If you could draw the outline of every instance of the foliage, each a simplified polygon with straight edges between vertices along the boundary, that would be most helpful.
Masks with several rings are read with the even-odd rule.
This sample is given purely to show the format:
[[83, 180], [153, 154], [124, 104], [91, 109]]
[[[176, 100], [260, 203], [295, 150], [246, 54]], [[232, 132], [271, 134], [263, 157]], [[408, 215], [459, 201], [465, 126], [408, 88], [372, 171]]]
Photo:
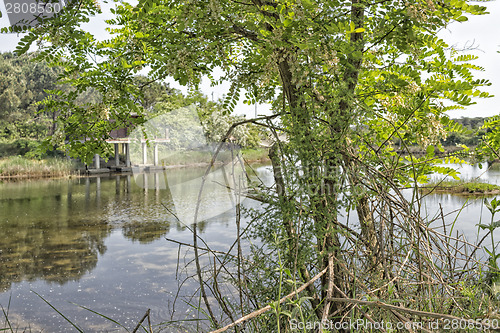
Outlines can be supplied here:
[[[192, 142], [192, 138], [189, 137], [195, 134], [189, 132], [193, 130], [202, 128], [205, 137], [208, 143], [218, 143], [227, 133], [232, 124], [245, 119], [242, 117], [235, 117], [230, 115], [224, 114], [222, 107], [219, 103], [209, 101], [200, 92], [196, 91], [184, 96], [178, 92], [173, 92], [160, 98], [150, 114], [148, 118], [152, 118], [159, 115], [170, 114], [168, 118], [161, 118], [168, 122], [167, 126], [171, 128], [170, 135], [171, 141], [169, 145], [172, 148], [179, 148], [179, 141], [184, 140]], [[260, 137], [264, 134], [257, 127], [250, 124], [236, 127], [232, 135], [235, 142], [242, 147], [251, 148], [257, 147], [260, 143]], [[186, 107], [193, 108], [195, 113], [181, 111], [187, 111]]]
[[0, 140], [0, 158], [3, 157], [16, 155], [23, 156], [33, 154], [36, 152], [38, 146], [36, 141], [28, 139], [21, 138], [14, 140]]
[[[55, 92], [58, 88], [58, 78], [62, 73], [62, 66], [49, 67], [45, 61], [32, 62], [36, 54], [17, 56], [11, 53], [2, 53], [0, 60], [0, 79], [2, 83], [0, 87], [0, 138], [7, 139], [1, 145], [0, 156], [15, 155], [24, 155], [30, 151], [35, 151], [38, 140], [46, 139], [49, 134], [56, 134], [51, 142], [57, 144], [56, 136], [62, 141], [66, 137], [61, 134], [62, 128], [58, 123], [59, 109], [51, 109], [44, 108], [43, 100], [50, 104], [47, 91]], [[225, 115], [216, 117], [212, 115], [217, 109], [220, 114], [220, 106], [215, 102], [209, 102], [207, 98], [197, 91], [192, 91], [188, 96], [184, 96], [164, 83], [159, 83], [142, 75], [137, 75], [132, 78], [133, 83], [141, 97], [139, 101], [140, 107], [147, 112], [148, 118], [185, 106], [196, 105], [199, 118], [207, 122], [210, 132], [205, 133], [209, 139], [218, 138], [225, 134], [230, 125], [238, 119]], [[102, 97], [98, 90], [93, 87], [89, 87], [85, 91], [73, 96], [75, 105], [82, 106], [101, 103]], [[237, 130], [238, 143], [252, 148], [259, 144], [259, 133], [255, 133], [255, 128], [251, 131], [249, 125]], [[61, 92], [76, 92], [71, 87], [63, 86]], [[183, 124], [182, 120], [178, 120], [177, 124]], [[52, 146], [47, 141], [45, 147]], [[220, 120], [218, 124], [214, 123], [216, 119]], [[63, 142], [58, 142], [62, 149]], [[182, 132], [176, 135], [181, 137]], [[194, 124], [184, 123], [190, 126]], [[39, 151], [38, 155], [44, 154]]]
[[[339, 299], [386, 299], [402, 304], [403, 299], [415, 300], [405, 305], [421, 311], [456, 311], [451, 284], [468, 269], [470, 261], [456, 262], [447, 243], [451, 239], [436, 234], [428, 227], [432, 221], [422, 220], [418, 192], [414, 192], [410, 203], [400, 192], [401, 187], [413, 187], [434, 172], [450, 173], [450, 169], [436, 166], [435, 145], [440, 151], [448, 130], [460, 131], [460, 126], [445, 116], [444, 112], [474, 104], [473, 98], [490, 96], [480, 88], [489, 85], [488, 81], [474, 78], [472, 73], [483, 68], [474, 64], [475, 56], [464, 54], [435, 35], [450, 23], [467, 21], [469, 15], [486, 14], [486, 8], [471, 1], [369, 1], [365, 0], [241, 1], [212, 0], [204, 1], [141, 0], [136, 3], [117, 1], [110, 21], [112, 37], [100, 42], [79, 26], [100, 9], [91, 0], [82, 0], [79, 7], [70, 8], [59, 17], [28, 32], [18, 47], [18, 53], [25, 52], [35, 40], [48, 40], [38, 57], [64, 66], [65, 76], [61, 79], [79, 93], [93, 87], [102, 97], [101, 101], [80, 106], [75, 103], [75, 94], [58, 91], [46, 101], [46, 105], [61, 112], [60, 120], [71, 152], [84, 158], [106, 150], [103, 141], [112, 126], [106, 119], [116, 119], [115, 127], [131, 122], [130, 113], [145, 114], [137, 100], [142, 97], [134, 82], [134, 75], [148, 66], [152, 80], [172, 76], [182, 84], [196, 88], [205, 74], [215, 83], [228, 80], [232, 86], [223, 104], [226, 113], [233, 111], [242, 89], [246, 89], [245, 102], [272, 102], [276, 121], [269, 118], [253, 120], [255, 124], [269, 128], [278, 142], [282, 132], [289, 140], [276, 143], [271, 151], [275, 185], [256, 189], [266, 206], [266, 214], [253, 214], [257, 221], [253, 231], [264, 243], [258, 270], [248, 270], [250, 289], [239, 284], [241, 313], [276, 297], [276, 282], [283, 274], [272, 271], [273, 266], [287, 268], [300, 284], [327, 268], [329, 273], [305, 290], [309, 302], [302, 308], [317, 320], [327, 318], [339, 322], [364, 316], [364, 311], [344, 305]], [[196, 256], [197, 273], [204, 310], [213, 326], [220, 326], [208, 298], [198, 256]], [[425, 157], [401, 156], [390, 143], [399, 138], [403, 152], [415, 143], [426, 150]], [[218, 287], [213, 285], [213, 294], [227, 318], [233, 319], [226, 300], [217, 293]], [[379, 308], [369, 314], [377, 320], [395, 320], [390, 313]], [[281, 285], [281, 293], [291, 292], [292, 285]], [[217, 80], [213, 74], [216, 68], [223, 72]], [[194, 231], [193, 245], [197, 254], [197, 235]], [[357, 222], [349, 222], [350, 214], [357, 215]], [[274, 329], [281, 325], [279, 313]], [[92, 139], [82, 143], [83, 136]]]
[[[203, 128], [207, 134], [207, 138], [212, 142], [220, 142], [224, 137], [233, 123], [244, 120], [244, 117], [233, 117], [223, 113], [221, 109], [213, 113], [207, 118], [203, 124]], [[249, 124], [242, 125], [244, 126], [239, 126], [233, 131], [231, 139], [237, 144], [242, 147], [254, 148], [259, 146], [260, 140], [259, 136], [260, 132], [256, 127]]]
[[453, 119], [456, 123], [461, 125], [457, 130], [448, 134], [445, 140], [442, 140], [442, 144], [445, 146], [465, 145], [468, 146], [476, 146], [479, 144], [482, 137], [486, 132], [482, 127], [486, 118], [479, 117], [471, 118], [465, 117], [457, 119]]
[[500, 190], [500, 187], [497, 185], [486, 183], [465, 183], [464, 186], [467, 191], [471, 193], [477, 192], [482, 193], [489, 192], [497, 190], [497, 191]]
[[242, 149], [242, 156], [245, 160], [253, 162], [258, 161], [268, 161], [269, 159], [268, 154], [268, 150], [265, 148], [258, 148], [254, 149], [250, 148], [244, 148], [246, 149]]
[[485, 121], [483, 126], [480, 128], [486, 131], [482, 138], [481, 143], [478, 147], [477, 151], [479, 158], [500, 159], [500, 154], [499, 156], [500, 148], [500, 116], [493, 116]]
[[57, 76], [61, 73], [60, 69], [55, 67], [51, 68], [44, 62], [35, 63], [31, 62], [33, 55], [28, 55], [17, 57], [10, 53], [1, 53], [0, 58], [0, 99], [0, 137], [8, 139], [26, 138], [39, 139], [50, 133], [53, 122], [53, 115], [42, 111], [40, 105], [36, 104], [48, 96], [44, 89], [55, 89], [57, 82]]

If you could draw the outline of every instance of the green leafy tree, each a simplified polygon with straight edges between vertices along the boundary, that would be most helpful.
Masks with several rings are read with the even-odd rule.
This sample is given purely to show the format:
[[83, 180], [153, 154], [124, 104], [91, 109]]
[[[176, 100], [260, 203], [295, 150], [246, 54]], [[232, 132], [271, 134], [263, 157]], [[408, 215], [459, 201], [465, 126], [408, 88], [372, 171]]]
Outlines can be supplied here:
[[21, 68], [13, 66], [9, 60], [2, 57], [0, 61], [0, 119], [8, 119], [10, 115], [16, 111], [21, 104], [20, 96], [26, 91], [26, 83], [21, 72]]
[[30, 64], [35, 66], [30, 66], [29, 56], [17, 57], [10, 53], [5, 53], [0, 55], [2, 66], [2, 82], [0, 102], [0, 125], [2, 136], [8, 139], [31, 138], [39, 138], [45, 135], [49, 126], [47, 120], [48, 116], [43, 114], [39, 113], [40, 107], [36, 104], [48, 95], [44, 92], [44, 88], [53, 88], [57, 82], [57, 78], [56, 69], [51, 68], [44, 63], [34, 64]]
[[[205, 131], [208, 141], [217, 143], [225, 139], [225, 136], [230, 128], [233, 124], [244, 120], [244, 117], [235, 117], [225, 114], [222, 109], [212, 113], [207, 117], [203, 123], [203, 127]], [[242, 147], [254, 148], [259, 146], [260, 140], [260, 133], [256, 127], [249, 124], [244, 124], [244, 125], [236, 127], [231, 134], [230, 140]]]
[[[231, 88], [224, 105], [228, 113], [234, 108], [243, 88], [248, 102], [271, 102], [279, 124], [265, 117], [254, 122], [269, 127], [278, 139], [281, 130], [289, 140], [275, 145], [271, 151], [275, 182], [274, 195], [261, 199], [269, 204], [268, 219], [255, 228], [255, 232], [269, 248], [280, 252], [279, 260], [273, 255], [260, 257], [260, 263], [290, 268], [292, 278], [303, 284], [327, 266], [329, 273], [322, 275], [318, 283], [306, 288], [308, 308], [318, 319], [344, 320], [349, 310], [338, 299], [358, 296], [362, 283], [369, 290], [379, 290], [378, 297], [389, 297], [395, 291], [386, 289], [398, 280], [394, 275], [407, 253], [415, 253], [408, 258], [419, 273], [406, 272], [405, 278], [415, 284], [397, 283], [398, 296], [431, 293], [432, 284], [422, 288], [424, 276], [437, 279], [432, 259], [422, 261], [421, 254], [426, 251], [421, 220], [402, 196], [389, 194], [427, 180], [427, 175], [435, 171], [452, 174], [452, 169], [435, 166], [434, 145], [441, 149], [440, 140], [457, 124], [444, 115], [445, 111], [470, 105], [473, 97], [489, 97], [479, 88], [490, 83], [473, 78], [472, 72], [483, 68], [474, 64], [475, 57], [461, 53], [436, 36], [437, 32], [451, 23], [467, 21], [467, 16], [486, 14], [486, 7], [467, 1], [448, 0], [386, 1], [354, 0], [301, 1], [225, 0], [190, 1], [140, 0], [136, 5], [121, 0], [114, 10], [112, 37], [102, 43], [78, 26], [99, 10], [92, 1], [81, 1], [58, 18], [29, 32], [19, 45], [18, 52], [23, 52], [40, 37], [51, 41], [40, 54], [42, 58], [65, 65], [66, 82], [80, 91], [93, 87], [102, 94], [102, 102], [83, 108], [74, 105], [74, 95], [59, 92], [48, 106], [60, 108], [70, 151], [85, 157], [102, 150], [102, 141], [110, 130], [105, 118], [126, 119], [131, 112], [142, 112], [134, 99], [142, 94], [133, 86], [133, 76], [148, 65], [153, 79], [172, 76], [182, 84], [197, 87], [205, 74], [214, 81], [230, 81]], [[275, 294], [276, 273], [268, 273], [267, 280], [256, 273], [254, 281], [263, 291], [249, 295], [258, 304]], [[398, 155], [391, 143], [393, 139], [399, 139], [403, 150], [415, 143], [428, 152], [424, 157]], [[204, 284], [200, 281], [200, 290], [213, 325], [219, 325], [209, 303]], [[358, 222], [353, 227], [343, 215], [346, 210], [356, 212]], [[397, 248], [387, 239], [404, 234]], [[221, 78], [216, 80], [212, 75], [217, 68], [223, 72]], [[82, 136], [95, 139], [81, 144]], [[89, 54], [98, 55], [100, 60], [90, 59]], [[363, 278], [356, 278], [360, 271], [364, 272]]]
[[491, 160], [500, 159], [500, 117], [499, 115], [488, 118], [480, 129], [486, 132], [483, 136], [480, 144], [477, 149], [478, 158], [481, 160], [487, 159]]
[[134, 78], [135, 83], [139, 88], [142, 94], [141, 104], [144, 109], [150, 111], [157, 103], [162, 101], [167, 98], [171, 95], [175, 93], [174, 89], [170, 88], [168, 84], [163, 83], [159, 83], [154, 80], [152, 80], [147, 77], [142, 75], [139, 75]]

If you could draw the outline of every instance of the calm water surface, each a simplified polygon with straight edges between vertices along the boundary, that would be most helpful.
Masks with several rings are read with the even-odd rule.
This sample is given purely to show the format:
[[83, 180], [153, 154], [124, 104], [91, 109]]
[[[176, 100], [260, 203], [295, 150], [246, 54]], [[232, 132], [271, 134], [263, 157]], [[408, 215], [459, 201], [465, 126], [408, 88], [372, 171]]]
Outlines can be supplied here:
[[[66, 332], [74, 329], [35, 293], [40, 295], [87, 332], [119, 331], [114, 324], [71, 303], [87, 307], [112, 318], [132, 330], [147, 309], [151, 307], [152, 319], [155, 323], [170, 319], [169, 309], [181, 282], [177, 269], [193, 258], [192, 252], [183, 247], [179, 261], [179, 245], [166, 240], [165, 237], [192, 244], [192, 232], [169, 212], [176, 212], [175, 204], [189, 208], [192, 202], [182, 203], [183, 198], [190, 201], [199, 193], [195, 186], [184, 188], [181, 196], [172, 197], [172, 192], [165, 189], [144, 189], [136, 184], [133, 176], [112, 176], [87, 178], [6, 183], [0, 185], [0, 303], [5, 310], [9, 309], [9, 318], [23, 327], [30, 325], [34, 331]], [[219, 214], [197, 225], [199, 232], [213, 250], [227, 250], [235, 238], [236, 230], [233, 211], [220, 213], [220, 203], [228, 198], [221, 193], [211, 193], [212, 200], [205, 209]], [[169, 183], [180, 182], [202, 176], [205, 169], [187, 168], [167, 171]], [[182, 316], [187, 307], [178, 301], [176, 317]], [[256, 170], [263, 177], [271, 176], [262, 166]], [[184, 284], [184, 290], [195, 290], [188, 285], [193, 281]], [[154, 182], [154, 175], [149, 174], [146, 182]], [[246, 200], [245, 205], [251, 206], [256, 204]], [[145, 182], [141, 174], [137, 183]]]
[[[78, 306], [84, 306], [110, 317], [132, 330], [148, 308], [152, 309], [152, 320], [156, 323], [171, 319], [170, 309], [181, 280], [177, 268], [193, 258], [192, 253], [165, 239], [169, 238], [192, 244], [192, 233], [171, 214], [185, 199], [187, 208], [198, 191], [194, 186], [184, 188], [181, 196], [166, 189], [144, 189], [137, 185], [133, 176], [119, 176], [6, 183], [0, 185], [0, 304], [9, 314], [9, 318], [20, 327], [31, 325], [33, 331], [66, 332], [74, 329], [35, 293], [40, 295], [87, 332], [120, 331], [114, 324]], [[446, 213], [463, 208], [454, 228], [464, 232], [471, 241], [478, 237], [477, 222], [489, 222], [490, 215], [482, 206], [482, 200], [444, 194], [426, 196], [424, 204], [430, 218], [440, 211], [440, 203]], [[233, 212], [226, 211], [199, 224], [200, 234], [214, 250], [227, 250], [234, 240], [236, 232]], [[491, 183], [500, 184], [500, 165], [486, 171], [475, 166], [462, 166], [464, 178], [480, 177]], [[169, 171], [169, 183], [201, 176], [205, 169], [188, 168]], [[215, 192], [210, 203], [205, 202], [206, 209], [219, 210], [223, 194]], [[255, 169], [265, 182], [273, 181], [268, 167], [262, 166]], [[179, 301], [174, 318], [183, 317], [188, 309]], [[184, 290], [195, 290], [194, 280], [184, 284]], [[149, 175], [138, 182], [154, 182], [154, 175]], [[258, 207], [255, 202], [246, 199], [243, 205]], [[447, 222], [454, 221], [457, 212], [446, 217]], [[436, 228], [442, 223], [434, 222]]]

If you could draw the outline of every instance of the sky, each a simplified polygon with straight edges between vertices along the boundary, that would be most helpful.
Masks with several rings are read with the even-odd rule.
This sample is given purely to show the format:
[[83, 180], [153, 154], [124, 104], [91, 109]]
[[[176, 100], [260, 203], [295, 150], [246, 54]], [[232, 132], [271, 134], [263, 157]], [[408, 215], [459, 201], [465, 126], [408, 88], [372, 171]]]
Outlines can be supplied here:
[[[487, 99], [474, 99], [478, 103], [468, 107], [464, 110], [455, 110], [448, 113], [451, 118], [470, 117], [485, 117], [500, 114], [500, 52], [500, 31], [498, 27], [500, 16], [500, 0], [480, 4], [486, 5], [490, 14], [482, 16], [471, 16], [467, 22], [453, 23], [439, 34], [449, 45], [458, 49], [471, 48], [469, 52], [479, 57], [474, 63], [484, 68], [485, 72], [476, 72], [477, 79], [488, 79], [492, 85], [483, 89], [495, 96]], [[95, 34], [97, 38], [106, 38], [104, 19], [110, 15], [108, 8], [103, 5], [103, 14], [92, 19], [88, 26], [88, 30]], [[211, 99], [213, 95], [214, 101], [222, 97], [229, 91], [229, 84], [224, 84], [211, 88], [209, 79], [204, 79], [200, 87], [201, 91]], [[0, 52], [13, 51], [21, 37], [15, 34], [0, 34]], [[235, 110], [235, 114], [246, 114], [250, 116], [255, 116], [255, 105], [245, 105], [240, 101]], [[8, 26], [9, 22], [5, 10], [4, 2], [0, 0], [0, 10], [2, 14], [0, 21], [0, 27]], [[269, 107], [265, 105], [257, 105], [257, 114], [270, 114]], [[167, 80], [171, 87], [179, 89], [185, 93], [187, 88], [181, 86], [172, 79]]]

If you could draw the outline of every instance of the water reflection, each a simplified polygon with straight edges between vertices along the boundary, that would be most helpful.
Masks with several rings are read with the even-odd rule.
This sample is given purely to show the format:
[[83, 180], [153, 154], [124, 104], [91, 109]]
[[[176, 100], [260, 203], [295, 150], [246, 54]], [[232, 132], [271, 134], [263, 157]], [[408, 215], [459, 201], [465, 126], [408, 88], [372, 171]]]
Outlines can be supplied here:
[[[454, 232], [458, 231], [463, 233], [468, 240], [475, 241], [482, 238], [487, 230], [479, 230], [477, 224], [481, 223], [490, 224], [491, 214], [484, 206], [484, 197], [478, 196], [469, 196], [457, 194], [434, 193], [426, 196], [423, 201], [424, 206], [423, 209], [428, 215], [429, 220], [439, 214], [442, 207], [444, 214], [450, 214], [445, 216], [445, 220], [449, 225], [454, 227]], [[464, 164], [444, 164], [441, 166], [451, 167], [460, 172], [460, 178], [466, 180], [475, 180], [500, 185], [500, 163], [489, 164], [487, 161], [483, 163], [474, 165]], [[439, 227], [442, 223], [439, 218], [430, 226]], [[443, 175], [432, 175], [432, 180], [442, 179]], [[496, 229], [495, 234], [496, 238], [500, 237], [500, 230]]]
[[105, 224], [95, 225], [91, 228], [84, 224], [78, 223], [73, 224], [45, 221], [43, 228], [35, 227], [28, 219], [10, 223], [2, 223], [1, 230], [2, 237], [0, 241], [0, 292], [9, 289], [12, 282], [19, 282], [25, 280], [30, 281], [41, 278], [47, 281], [57, 282], [62, 284], [70, 280], [75, 280], [80, 278], [95, 267], [98, 259], [98, 254], [104, 254], [106, 250], [103, 239], [110, 234], [110, 226]]
[[[83, 323], [81, 309], [67, 304], [69, 300], [111, 317], [131, 329], [148, 308], [152, 309], [153, 319], [158, 322], [168, 319], [168, 303], [176, 294], [178, 285], [176, 280], [179, 246], [164, 240], [164, 236], [186, 243], [192, 243], [192, 237], [185, 224], [179, 222], [172, 214], [179, 211], [179, 206], [192, 204], [191, 200], [198, 195], [198, 187], [184, 187], [181, 198], [188, 201], [178, 204], [172, 199], [174, 192], [161, 188], [161, 181], [167, 181], [166, 187], [199, 177], [205, 169], [190, 169], [168, 170], [168, 178], [160, 173], [141, 176], [142, 182], [151, 185], [145, 189], [136, 185], [134, 177], [129, 175], [0, 184], [0, 243], [0, 304], [6, 307], [12, 295], [11, 314], [22, 314], [26, 322], [39, 324], [47, 332], [66, 332], [72, 328], [48, 308], [46, 304], [31, 293], [31, 288], [41, 294], [68, 317], [82, 326], [84, 330], [100, 332], [113, 329], [108, 322], [96, 316]], [[482, 209], [482, 200], [477, 198], [469, 199], [449, 194], [435, 194], [425, 197], [423, 210], [427, 211], [430, 219], [440, 212], [441, 204], [445, 213], [458, 210], [445, 218], [450, 226], [461, 208], [462, 210], [453, 228], [462, 231], [473, 241], [478, 236], [477, 223], [481, 221], [488, 223], [490, 216], [486, 209]], [[234, 214], [228, 211], [197, 225], [204, 239], [215, 250], [227, 251], [235, 238]], [[260, 167], [257, 171], [266, 184], [272, 183], [273, 176], [268, 167]], [[494, 166], [484, 177], [494, 184], [500, 176], [500, 167]], [[475, 176], [486, 169], [467, 166], [463, 173]], [[220, 191], [221, 198], [213, 195], [212, 206], [217, 206], [219, 199], [228, 201], [227, 191]], [[246, 200], [245, 206], [258, 207], [258, 203]], [[438, 228], [442, 222], [438, 220], [430, 226]], [[193, 258], [186, 254], [181, 260], [189, 261]], [[91, 326], [100, 324], [109, 326]]]
[[[173, 230], [181, 233], [188, 227], [176, 218], [180, 210], [189, 210], [198, 194], [198, 188], [194, 186], [176, 186], [194, 180], [205, 172], [204, 168], [168, 170], [168, 178], [164, 172], [138, 175], [139, 187], [132, 175], [116, 175], [108, 177], [91, 177], [68, 180], [57, 180], [11, 183], [0, 184], [0, 241], [0, 290], [8, 290], [14, 282], [41, 280], [62, 283], [77, 280], [96, 267], [99, 256], [105, 255], [107, 247], [105, 241], [112, 231], [119, 230], [125, 239], [142, 244], [149, 244], [160, 239]], [[458, 211], [446, 217], [446, 222], [452, 223], [460, 210], [455, 228], [464, 232], [470, 239], [482, 234], [477, 228], [477, 223], [489, 221], [489, 212], [483, 208], [482, 199], [464, 197], [448, 194], [431, 194], [424, 199], [424, 209], [429, 215], [429, 219], [440, 212], [442, 206], [445, 212]], [[500, 178], [500, 163], [489, 167], [486, 163], [483, 167], [463, 165], [461, 171], [464, 178], [480, 177], [492, 183], [497, 183]], [[220, 202], [231, 200], [225, 188], [212, 191], [212, 209], [220, 208]], [[207, 227], [207, 221], [197, 224], [202, 233]], [[230, 215], [219, 218], [231, 221]]]
[[[167, 179], [157, 174], [143, 174], [143, 182], [153, 181], [151, 189], [144, 189], [134, 184], [134, 179], [129, 175], [122, 175], [64, 180], [41, 181], [0, 184], [0, 274], [0, 291], [8, 290], [13, 282], [30, 281], [41, 279], [62, 284], [68, 281], [77, 280], [90, 271], [96, 266], [99, 255], [104, 255], [106, 251], [105, 240], [113, 230], [120, 230], [125, 238], [143, 244], [147, 244], [159, 239], [170, 232], [171, 227], [181, 231], [187, 228], [170, 213], [176, 211], [170, 191], [164, 187], [160, 192], [159, 179]], [[199, 174], [201, 170], [186, 171], [170, 170], [169, 180], [176, 177], [181, 181], [190, 171]], [[198, 192], [195, 188], [185, 188], [188, 199]], [[203, 222], [198, 227], [202, 233], [207, 223]]]
[[236, 198], [239, 194], [242, 201], [245, 199], [246, 187], [246, 177], [242, 166], [237, 158], [226, 165], [219, 163], [211, 168], [209, 173], [205, 175], [206, 168], [200, 168], [184, 173], [180, 176], [167, 171], [150, 174], [146, 173], [138, 174], [134, 170], [134, 176], [136, 184], [144, 189], [146, 195], [152, 189], [157, 196], [163, 189], [173, 203], [173, 208], [171, 212], [175, 215], [177, 219], [187, 224], [203, 221], [214, 217], [232, 209], [236, 204]]

